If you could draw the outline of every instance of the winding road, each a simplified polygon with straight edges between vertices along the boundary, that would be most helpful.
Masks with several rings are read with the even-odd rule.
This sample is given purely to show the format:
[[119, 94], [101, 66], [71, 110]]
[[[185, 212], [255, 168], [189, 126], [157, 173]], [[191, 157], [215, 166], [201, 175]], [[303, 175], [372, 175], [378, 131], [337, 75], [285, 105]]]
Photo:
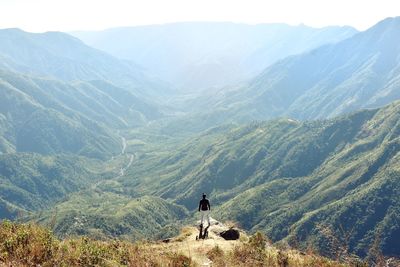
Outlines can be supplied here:
[[[130, 167], [136, 155], [128, 153], [126, 155], [129, 156], [129, 160], [128, 164], [120, 168], [120, 174], [116, 177], [115, 178], [119, 177], [124, 175], [126, 170]], [[121, 155], [125, 155], [126, 148], [127, 147], [127, 143], [125, 138], [121, 136], [122, 144], [122, 148], [120, 156]]]
[[[135, 154], [127, 153], [126, 154], [127, 143], [126, 138], [120, 135], [122, 143], [122, 147], [121, 152], [118, 156], [124, 156], [124, 155], [129, 157], [129, 162], [121, 167], [118, 175], [109, 179], [106, 180], [110, 180], [118, 178], [124, 175], [125, 175], [126, 170], [130, 167], [133, 162], [135, 158]], [[97, 186], [105, 180], [101, 180], [92, 185], [91, 189], [96, 189]], [[112, 159], [114, 158], [113, 156]]]

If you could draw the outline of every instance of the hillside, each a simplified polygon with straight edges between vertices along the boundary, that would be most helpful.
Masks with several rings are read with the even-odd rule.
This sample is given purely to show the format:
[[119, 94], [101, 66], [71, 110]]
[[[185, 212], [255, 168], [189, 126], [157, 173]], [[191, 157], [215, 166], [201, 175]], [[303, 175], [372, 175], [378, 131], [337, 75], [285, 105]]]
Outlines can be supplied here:
[[[102, 158], [117, 152], [119, 141], [115, 135], [99, 124], [84, 117], [79, 114], [65, 108], [63, 105], [53, 108], [57, 103], [53, 99], [38, 97], [34, 98], [35, 95], [29, 95], [10, 84], [2, 79], [0, 85], [1, 86], [0, 95], [1, 102], [0, 113], [2, 117], [3, 123], [7, 127], [3, 129], [2, 146], [5, 152], [35, 152], [45, 154], [50, 154], [66, 152]], [[33, 89], [34, 93], [41, 93], [41, 90], [34, 85], [30, 85], [28, 80], [27, 86], [19, 87]], [[43, 101], [48, 107], [41, 105], [39, 101]]]
[[[216, 93], [209, 93], [195, 99], [190, 99], [188, 105], [192, 111], [181, 118], [161, 127], [169, 132], [178, 129], [182, 131], [199, 131], [228, 122], [248, 122], [254, 120], [263, 120], [285, 116], [302, 120], [330, 118], [364, 108], [373, 108], [380, 107], [399, 99], [400, 61], [399, 35], [400, 31], [400, 17], [385, 19], [369, 29], [340, 42], [322, 46], [305, 53], [285, 58], [270, 66], [261, 73], [246, 83], [221, 89]], [[185, 124], [194, 127], [186, 129]]]
[[264, 230], [273, 241], [293, 238], [304, 244], [311, 241], [318, 246], [324, 242], [315, 225], [326, 224], [338, 231], [340, 225], [346, 233], [350, 233], [350, 250], [364, 256], [376, 234], [381, 232], [382, 248], [385, 254], [400, 255], [399, 245], [396, 237], [399, 229], [394, 222], [399, 220], [398, 204], [399, 150], [400, 103], [397, 102], [378, 110], [366, 110], [330, 120], [303, 122], [285, 119], [268, 122], [253, 123], [247, 126], [218, 128], [207, 132], [180, 145], [175, 144], [162, 150], [150, 150], [139, 155], [125, 176], [119, 177], [116, 182], [104, 189], [132, 195], [141, 195], [150, 194], [173, 200], [191, 210], [196, 207], [198, 198], [202, 192], [208, 192], [220, 218], [238, 221], [246, 230]]
[[128, 91], [105, 81], [78, 82], [68, 83], [53, 79], [39, 78], [0, 70], [0, 122], [3, 127], [0, 131], [0, 152], [35, 152], [44, 154], [65, 153], [70, 153], [99, 158], [107, 158], [121, 150], [120, 139], [113, 128], [119, 129], [138, 126], [162, 116], [158, 108], [136, 97]]
[[121, 137], [118, 133], [120, 129], [139, 127], [164, 116], [164, 107], [156, 103], [166, 91], [161, 86], [132, 63], [120, 60], [86, 45], [79, 40], [67, 34], [55, 32], [41, 33], [30, 33], [15, 29], [2, 29], [0, 33], [0, 109], [0, 153], [31, 152], [49, 155], [64, 153], [85, 156], [92, 158], [107, 159], [118, 154], [121, 150]]
[[167, 88], [164, 84], [144, 72], [142, 68], [129, 61], [120, 60], [112, 56], [88, 46], [78, 39], [64, 33], [58, 32], [34, 33], [25, 32], [18, 29], [0, 29], [0, 57], [2, 60], [0, 67], [6, 70], [39, 76], [51, 77], [65, 81], [71, 81], [80, 80], [84, 81], [97, 80], [102, 80], [109, 81], [117, 85], [127, 87], [132, 92], [138, 96], [144, 96], [153, 95], [152, 93], [162, 94]]
[[[112, 238], [135, 241], [143, 239], [152, 239], [167, 234], [176, 234], [180, 226], [180, 221], [188, 216], [187, 210], [183, 207], [159, 198], [151, 196], [146, 196], [138, 198], [133, 198], [113, 193], [104, 193], [98, 190], [83, 190], [75, 194], [71, 194], [65, 199], [48, 210], [29, 217], [29, 220], [33, 220], [45, 225], [51, 225], [57, 236], [65, 238], [69, 236], [89, 236], [93, 238], [105, 240]], [[169, 232], [165, 233], [169, 228]]]
[[76, 32], [70, 33], [82, 40], [87, 44], [120, 58], [131, 60], [143, 66], [159, 77], [185, 92], [197, 91], [201, 89], [216, 88], [232, 84], [251, 77], [278, 60], [290, 55], [301, 53], [324, 44], [340, 41], [349, 37], [356, 33], [356, 29], [349, 27], [329, 27], [318, 29], [305, 26], [291, 26], [283, 24], [265, 24], [251, 25], [222, 22], [189, 22], [170, 24], [115, 28], [97, 32]]
[[95, 162], [82, 158], [69, 156], [43, 156], [36, 154], [26, 153], [0, 155], [0, 218], [14, 219], [36, 211], [49, 208], [57, 202], [63, 199], [70, 193], [81, 190], [100, 178], [100, 174], [89, 168], [98, 168], [99, 164]]

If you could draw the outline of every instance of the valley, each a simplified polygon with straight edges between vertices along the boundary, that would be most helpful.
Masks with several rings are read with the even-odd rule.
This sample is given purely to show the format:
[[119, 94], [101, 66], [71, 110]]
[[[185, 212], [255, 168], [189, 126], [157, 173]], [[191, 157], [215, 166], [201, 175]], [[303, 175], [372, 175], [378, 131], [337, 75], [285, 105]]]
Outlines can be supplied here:
[[253, 26], [229, 23], [183, 23], [111, 29], [99, 32], [73, 32], [69, 34], [59, 32], [31, 33], [16, 29], [0, 29], [0, 219], [46, 226], [60, 239], [88, 237], [100, 242], [158, 240], [179, 236], [183, 227], [196, 224], [198, 218], [197, 207], [202, 193], [206, 193], [212, 204], [212, 216], [221, 221], [233, 221], [250, 235], [261, 231], [275, 245], [283, 244], [302, 252], [311, 247], [319, 255], [340, 261], [337, 251], [374, 262], [379, 257], [400, 257], [400, 137], [400, 17], [384, 19], [368, 30], [359, 32], [351, 27], [335, 27], [317, 28], [271, 24]]

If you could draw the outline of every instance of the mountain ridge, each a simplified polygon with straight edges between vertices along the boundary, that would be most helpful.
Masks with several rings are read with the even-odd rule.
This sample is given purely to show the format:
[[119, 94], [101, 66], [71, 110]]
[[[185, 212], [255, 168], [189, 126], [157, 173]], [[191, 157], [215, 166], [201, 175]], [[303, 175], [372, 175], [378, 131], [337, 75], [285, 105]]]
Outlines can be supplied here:
[[[152, 93], [162, 94], [166, 91], [170, 90], [166, 84], [145, 73], [142, 68], [132, 62], [125, 60], [120, 60], [104, 52], [88, 46], [77, 38], [65, 33], [59, 32], [31, 33], [23, 31], [19, 29], [4, 29], [0, 31], [0, 55], [9, 63], [2, 67], [11, 71], [44, 76], [49, 76], [65, 81], [84, 80], [82, 81], [99, 80], [104, 80], [109, 81], [119, 86], [123, 86], [137, 96], [156, 96]], [[146, 87], [146, 91], [142, 90]]]
[[266, 120], [278, 117], [288, 117], [301, 120], [321, 119], [333, 117], [363, 108], [375, 108], [383, 106], [393, 101], [400, 99], [399, 87], [400, 73], [400, 51], [397, 46], [400, 29], [399, 17], [385, 20], [368, 29], [338, 43], [324, 45], [308, 52], [287, 57], [268, 67], [253, 79], [233, 87], [224, 88], [216, 93], [209, 93], [194, 99], [190, 99], [191, 112], [168, 124], [161, 126], [165, 131], [179, 127], [179, 123], [185, 125], [197, 123], [192, 131], [197, 132], [226, 122], [245, 123], [254, 120]]
[[[130, 59], [147, 68], [164, 80], [173, 84], [184, 92], [191, 92], [206, 89], [212, 89], [241, 81], [250, 77], [278, 59], [310, 49], [324, 43], [341, 40], [354, 34], [356, 30], [349, 27], [332, 27], [319, 29], [303, 26], [291, 26], [284, 24], [266, 24], [250, 25], [237, 23], [188, 22], [156, 25], [116, 28], [95, 32], [72, 32], [72, 34], [80, 38], [90, 45], [98, 48], [120, 58]], [[297, 46], [289, 45], [297, 41]]]

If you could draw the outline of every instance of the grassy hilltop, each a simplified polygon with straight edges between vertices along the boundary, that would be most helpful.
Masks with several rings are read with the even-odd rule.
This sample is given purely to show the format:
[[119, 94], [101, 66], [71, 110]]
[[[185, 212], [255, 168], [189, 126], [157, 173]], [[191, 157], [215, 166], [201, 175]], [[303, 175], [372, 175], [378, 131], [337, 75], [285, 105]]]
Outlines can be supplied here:
[[194, 241], [198, 230], [193, 227], [185, 227], [179, 236], [170, 239], [168, 243], [160, 242], [148, 242], [144, 241], [135, 243], [116, 240], [98, 241], [85, 237], [72, 237], [62, 240], [57, 239], [48, 229], [32, 224], [19, 224], [4, 220], [0, 225], [0, 266], [188, 266], [319, 266], [368, 266], [364, 262], [350, 258], [342, 259], [341, 262], [325, 258], [314, 254], [311, 249], [305, 252], [301, 252], [282, 245], [278, 248], [271, 245], [265, 237], [259, 233], [249, 237], [242, 231], [240, 240], [232, 241], [226, 241], [212, 232], [212, 225], [209, 238], [203, 241]]

